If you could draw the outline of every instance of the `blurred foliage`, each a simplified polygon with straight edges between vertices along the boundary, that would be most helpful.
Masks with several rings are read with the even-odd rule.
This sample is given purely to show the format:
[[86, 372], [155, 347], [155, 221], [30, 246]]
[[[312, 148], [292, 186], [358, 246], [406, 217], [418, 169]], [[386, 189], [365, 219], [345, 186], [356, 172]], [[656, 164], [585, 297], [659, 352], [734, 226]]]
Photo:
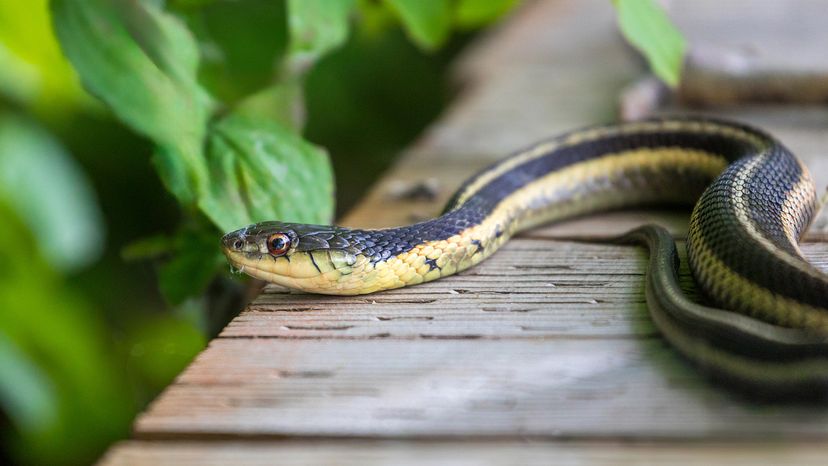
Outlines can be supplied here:
[[[441, 79], [445, 65], [458, 44], [428, 58], [405, 40], [392, 11], [378, 2], [212, 0], [156, 2], [54, 0], [50, 11], [46, 2], [0, 2], [0, 210], [5, 227], [0, 233], [0, 258], [6, 262], [0, 287], [0, 421], [10, 428], [3, 431], [3, 454], [23, 463], [74, 464], [92, 461], [110, 441], [127, 434], [132, 416], [179, 372], [239, 305], [240, 288], [216, 275], [228, 269], [216, 246], [219, 232], [269, 217], [327, 223], [333, 216], [333, 175], [326, 152], [305, 138], [340, 149], [345, 183], [344, 198], [353, 200], [367, 185], [366, 173], [376, 173], [435, 115], [447, 95]], [[354, 22], [372, 22], [363, 33], [351, 34]], [[310, 89], [308, 107], [318, 115], [307, 118], [305, 88]], [[76, 68], [85, 86], [106, 108], [80, 88]], [[144, 160], [151, 151], [157, 179]], [[57, 45], [50, 20], [63, 48]]]
[[10, 1], [0, 1], [0, 82], [0, 94], [10, 101], [30, 108], [43, 118], [59, 118], [68, 114], [79, 107], [91, 107], [94, 101], [82, 90], [78, 79], [71, 67], [64, 57], [52, 33], [47, 0], [31, 0], [26, 2]]
[[434, 0], [430, 1], [410, 0], [386, 0], [385, 2], [397, 15], [403, 23], [410, 37], [424, 49], [434, 49], [442, 45], [448, 37], [452, 26], [452, 2], [448, 0]]
[[104, 237], [104, 226], [94, 193], [87, 179], [74, 160], [50, 134], [32, 121], [6, 113], [0, 113], [0, 171], [0, 191], [4, 200], [14, 207], [35, 237], [39, 252], [55, 269], [67, 271], [86, 265], [98, 258], [102, 248]]
[[35, 463], [57, 464], [66, 462], [65, 451], [72, 451], [75, 458], [92, 458], [106, 441], [124, 433], [125, 424], [134, 408], [125, 379], [107, 349], [107, 341], [99, 317], [84, 300], [68, 289], [42, 258], [28, 229], [8, 206], [0, 204], [0, 214], [4, 220], [4, 228], [0, 229], [0, 259], [5, 264], [0, 274], [0, 347], [4, 360], [12, 362], [3, 366], [2, 402], [16, 428], [16, 443], [11, 447], [19, 457]]
[[186, 206], [194, 205], [206, 189], [208, 167], [201, 150], [213, 102], [197, 81], [199, 58], [197, 45], [188, 30], [174, 17], [152, 2], [115, 2], [107, 0], [59, 0], [52, 2], [55, 29], [67, 56], [78, 71], [85, 86], [108, 105], [120, 120], [136, 131], [146, 136], [157, 144], [154, 162], [165, 185]]
[[[0, 258], [5, 266], [0, 272], [0, 425], [4, 426], [0, 456], [24, 463], [73, 464], [90, 462], [113, 440], [126, 435], [134, 414], [166, 385], [242, 305], [245, 291], [238, 281], [229, 281], [217, 241], [221, 232], [266, 219], [323, 223], [334, 218], [334, 174], [341, 210], [352, 204], [400, 150], [435, 116], [449, 95], [444, 84], [445, 67], [472, 30], [498, 19], [516, 4], [517, 0], [145, 0], [35, 0], [28, 2], [0, 1], [0, 220]], [[658, 31], [638, 36], [637, 46], [646, 48]], [[634, 9], [625, 23], [641, 22], [642, 12]]]
[[349, 30], [350, 14], [355, 4], [355, 0], [287, 0], [288, 18], [289, 46], [287, 60], [287, 71], [292, 75], [300, 74], [320, 58], [343, 44], [347, 38]]
[[397, 153], [434, 119], [451, 94], [445, 85], [444, 67], [464, 42], [455, 40], [439, 51], [425, 55], [412, 44], [403, 30], [393, 27], [395, 20], [393, 14], [387, 10], [382, 10], [370, 19], [389, 28], [383, 33], [367, 27], [360, 27], [344, 46], [318, 63], [305, 78], [307, 115], [305, 133], [307, 139], [335, 150], [332, 159], [336, 181], [337, 213], [344, 214], [371, 185], [372, 181], [388, 167]]
[[628, 41], [644, 56], [656, 76], [671, 87], [676, 87], [679, 83], [686, 47], [684, 38], [671, 22], [663, 10], [651, 0], [613, 0], [617, 13], [619, 28]]
[[[334, 213], [334, 178], [327, 152], [303, 138], [304, 120], [303, 89], [307, 73], [320, 58], [343, 45], [348, 38], [352, 20], [365, 11], [377, 18], [380, 8], [398, 18], [412, 39], [424, 49], [433, 49], [446, 42], [458, 11], [466, 18], [493, 18], [492, 9], [479, 0], [421, 2], [406, 0], [387, 0], [381, 3], [334, 0], [289, 0], [279, 5], [281, 12], [259, 2], [243, 0], [244, 6], [234, 3], [232, 11], [222, 2], [174, 2], [170, 11], [155, 2], [53, 0], [54, 24], [66, 55], [78, 71], [86, 87], [108, 105], [120, 120], [155, 143], [154, 163], [161, 179], [195, 224], [212, 235], [271, 219], [308, 223], [331, 223]], [[161, 275], [161, 288], [174, 305], [201, 293], [218, 270], [218, 251], [207, 252], [200, 242], [172, 239], [170, 254], [188, 258], [188, 265], [200, 256], [207, 271], [196, 280], [188, 280], [182, 262], [174, 259]], [[508, 5], [504, 1], [495, 12], [502, 13]], [[191, 230], [178, 232], [189, 237], [195, 233]], [[260, 18], [278, 21], [267, 25]], [[210, 223], [197, 220], [203, 215]], [[250, 25], [263, 26], [256, 31]]]

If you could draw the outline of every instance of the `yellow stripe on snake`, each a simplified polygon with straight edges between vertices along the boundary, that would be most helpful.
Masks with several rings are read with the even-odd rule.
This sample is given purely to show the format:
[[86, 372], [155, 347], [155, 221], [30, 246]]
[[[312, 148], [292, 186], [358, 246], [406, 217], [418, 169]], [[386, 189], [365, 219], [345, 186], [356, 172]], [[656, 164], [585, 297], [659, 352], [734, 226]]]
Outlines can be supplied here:
[[614, 241], [646, 243], [652, 252], [645, 287], [650, 314], [664, 337], [685, 356], [712, 375], [757, 396], [828, 395], [828, 276], [803, 259], [798, 243], [817, 208], [815, 189], [806, 167], [779, 142], [761, 130], [733, 122], [699, 118], [664, 118], [582, 129], [544, 141], [492, 165], [464, 183], [438, 218], [407, 226], [374, 230], [274, 222], [258, 223], [223, 236], [222, 247], [234, 268], [266, 281], [309, 292], [348, 295], [368, 293], [422, 283], [455, 274], [484, 260], [514, 235], [534, 226], [595, 212], [640, 205], [694, 205], [687, 242], [690, 269], [711, 307], [693, 302], [682, 294], [677, 281], [678, 260], [674, 241], [662, 227], [644, 226]]

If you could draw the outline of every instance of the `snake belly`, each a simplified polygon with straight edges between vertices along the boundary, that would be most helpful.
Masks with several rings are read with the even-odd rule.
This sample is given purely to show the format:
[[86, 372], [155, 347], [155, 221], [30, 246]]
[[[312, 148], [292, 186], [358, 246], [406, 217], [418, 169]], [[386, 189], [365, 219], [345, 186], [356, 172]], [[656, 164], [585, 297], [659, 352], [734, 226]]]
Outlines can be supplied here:
[[690, 270], [712, 307], [692, 303], [678, 289], [675, 244], [660, 227], [646, 227], [623, 238], [649, 245], [652, 253], [646, 288], [649, 308], [658, 329], [681, 353], [713, 373], [745, 386], [762, 388], [774, 393], [828, 385], [828, 294], [828, 276], [803, 259], [798, 243], [817, 208], [815, 187], [806, 168], [787, 148], [765, 132], [737, 123], [703, 118], [664, 118], [581, 129], [539, 143], [492, 165], [464, 183], [437, 218], [409, 226], [374, 230], [274, 222], [259, 223], [224, 236], [224, 252], [235, 267], [263, 280], [306, 291], [327, 294], [363, 294], [427, 282], [462, 271], [487, 258], [516, 233], [543, 224], [599, 211], [644, 205], [694, 205], [687, 242]]

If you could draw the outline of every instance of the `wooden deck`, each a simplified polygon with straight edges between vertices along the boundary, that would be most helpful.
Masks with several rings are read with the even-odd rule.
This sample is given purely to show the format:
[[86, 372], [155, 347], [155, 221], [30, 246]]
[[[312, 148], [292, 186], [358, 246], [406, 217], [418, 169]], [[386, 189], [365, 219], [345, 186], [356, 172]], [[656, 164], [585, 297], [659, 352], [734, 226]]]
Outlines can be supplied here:
[[[488, 261], [458, 276], [407, 289], [349, 298], [310, 296], [269, 286], [136, 421], [133, 438], [114, 446], [101, 462], [106, 465], [227, 464], [712, 464], [824, 464], [828, 448], [828, 407], [755, 405], [713, 385], [684, 363], [658, 336], [647, 316], [642, 289], [646, 255], [641, 249], [569, 241], [617, 234], [643, 222], [661, 222], [681, 238], [686, 230], [687, 212], [631, 212], [603, 215], [539, 229], [513, 240]], [[463, 90], [456, 101], [342, 223], [364, 227], [396, 226], [432, 216], [461, 181], [479, 168], [532, 141], [579, 126], [615, 119], [618, 93], [645, 72], [615, 32], [613, 13], [607, 0], [552, 0], [529, 3], [467, 53], [454, 70]], [[828, 108], [800, 107], [732, 108], [713, 112], [764, 126], [788, 144], [811, 168], [822, 192], [828, 181]], [[778, 30], [788, 26], [782, 1], [771, 11], [687, 0], [675, 3], [680, 24], [691, 41], [732, 33], [759, 34], [758, 20]], [[823, 214], [810, 231], [803, 249], [814, 262], [828, 269], [828, 215]], [[434, 177], [437, 187], [437, 200], [407, 200], [393, 194]], [[721, 17], [709, 25], [704, 12], [739, 9], [733, 25]], [[693, 291], [685, 269], [685, 287]]]

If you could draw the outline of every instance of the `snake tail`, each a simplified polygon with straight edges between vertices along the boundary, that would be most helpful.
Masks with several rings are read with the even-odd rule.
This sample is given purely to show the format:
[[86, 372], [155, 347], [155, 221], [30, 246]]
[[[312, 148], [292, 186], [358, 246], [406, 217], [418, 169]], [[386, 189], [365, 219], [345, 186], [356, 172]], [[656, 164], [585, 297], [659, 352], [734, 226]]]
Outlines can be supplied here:
[[679, 260], [675, 241], [667, 230], [657, 225], [648, 225], [634, 230], [615, 240], [619, 243], [638, 243], [647, 246], [650, 256], [644, 285], [647, 305], [652, 320], [663, 337], [681, 354], [710, 376], [721, 380], [751, 396], [764, 399], [799, 398], [815, 399], [828, 397], [828, 336], [801, 329], [778, 326], [738, 313], [702, 305], [692, 301], [682, 291], [679, 281]]

